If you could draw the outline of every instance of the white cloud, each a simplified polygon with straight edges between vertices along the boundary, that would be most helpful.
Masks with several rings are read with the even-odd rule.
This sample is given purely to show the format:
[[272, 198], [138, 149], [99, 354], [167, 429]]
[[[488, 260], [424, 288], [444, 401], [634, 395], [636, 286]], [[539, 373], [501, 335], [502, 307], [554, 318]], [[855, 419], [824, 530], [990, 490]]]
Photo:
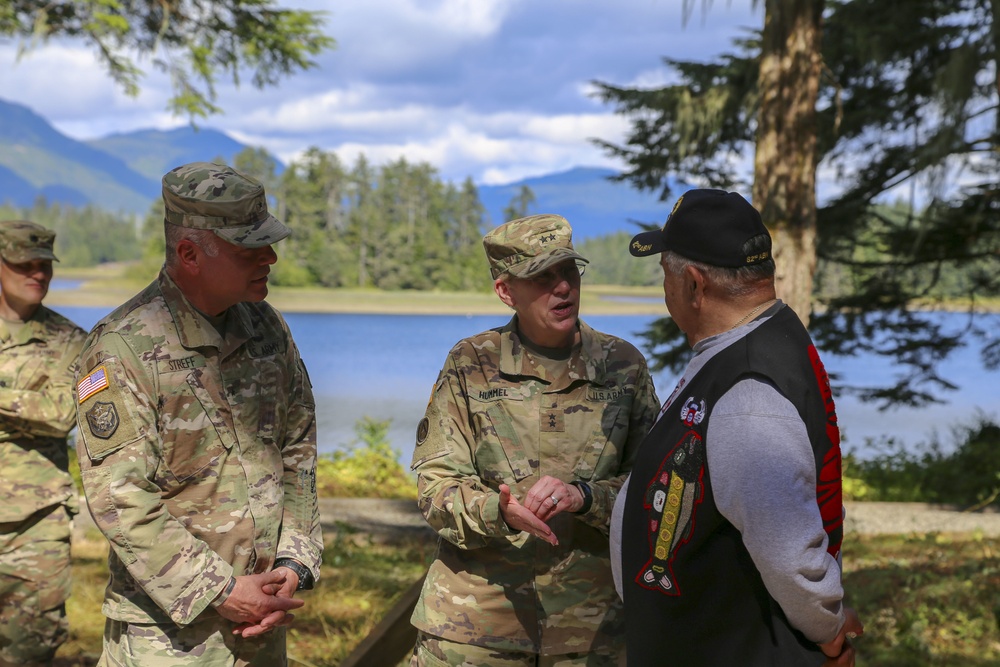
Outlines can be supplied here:
[[536, 116], [526, 121], [524, 128], [524, 134], [537, 140], [566, 144], [586, 142], [592, 137], [619, 138], [628, 128], [628, 120], [608, 112], [603, 114], [563, 114], [555, 116]]
[[60, 41], [52, 41], [28, 51], [18, 60], [14, 46], [0, 46], [0, 61], [14, 64], [0, 68], [0, 97], [23, 104], [44, 117], [62, 132], [76, 139], [91, 139], [109, 134], [153, 127], [164, 129], [185, 124], [185, 119], [175, 117], [165, 110], [170, 91], [168, 79], [158, 71], [147, 71], [140, 81], [141, 89], [138, 96], [130, 97], [112, 80], [90, 49]]
[[[341, 2], [312, 2], [308, 8], [327, 12], [326, 29], [337, 40], [338, 48], [322, 57], [323, 67], [352, 76], [398, 77], [401, 72], [417, 73], [435, 71], [461, 57], [462, 50], [488, 39], [500, 29], [506, 16], [517, 3], [510, 0], [352, 0]], [[289, 6], [303, 7], [302, 3], [292, 0], [281, 3]]]
[[422, 34], [447, 33], [480, 37], [496, 32], [511, 9], [518, 4], [519, 0], [357, 0], [353, 1], [309, 0], [281, 0], [279, 4], [288, 7], [324, 12], [328, 29], [334, 35], [338, 34], [338, 24], [355, 27], [367, 24], [377, 29], [379, 25], [408, 25], [423, 28]]
[[676, 84], [680, 82], [680, 77], [673, 71], [662, 65], [661, 67], [639, 71], [630, 81], [622, 83], [625, 87], [652, 88], [663, 87]]
[[[443, 177], [454, 182], [459, 182], [470, 176], [478, 183], [491, 184], [504, 183], [528, 176], [539, 175], [582, 165], [618, 166], [586, 141], [546, 142], [536, 140], [528, 134], [506, 135], [470, 128], [470, 123], [462, 122], [441, 127], [440, 132], [409, 140], [361, 143], [349, 140], [338, 143], [318, 146], [323, 150], [336, 154], [345, 165], [352, 165], [362, 153], [373, 164], [377, 165], [403, 158], [412, 163], [428, 163], [436, 167]], [[303, 151], [292, 142], [284, 140], [272, 141], [265, 137], [246, 136], [241, 133], [232, 133], [241, 141], [255, 140], [287, 162], [299, 158]]]
[[[246, 84], [238, 89], [220, 77], [218, 92], [223, 115], [199, 121], [200, 126], [221, 130], [246, 143], [264, 147], [286, 162], [313, 146], [336, 153], [349, 164], [362, 152], [374, 163], [400, 158], [434, 164], [445, 177], [458, 181], [469, 174], [479, 182], [498, 183], [582, 165], [616, 165], [588, 140], [597, 137], [617, 143], [624, 135], [628, 123], [593, 96], [592, 79], [624, 85], [661, 86], [670, 75], [661, 62], [663, 56], [699, 59], [730, 49], [729, 38], [754, 19], [749, 2], [729, 7], [717, 2], [702, 19], [700, 5], [683, 28], [679, 0], [448, 0], [282, 0], [282, 5], [327, 12], [325, 30], [338, 41], [337, 49], [319, 56], [319, 67], [290, 77], [278, 87], [260, 91]], [[170, 80], [157, 70], [147, 72], [140, 97], [128, 98], [114, 85], [87, 49], [74, 42], [47, 43], [15, 67], [0, 67], [0, 97], [28, 105], [75, 139], [148, 128], [169, 129], [187, 122], [164, 111], [170, 92]], [[13, 61], [15, 47], [0, 45], [0, 63]]]
[[410, 16], [415, 24], [424, 26], [431, 33], [437, 28], [450, 33], [463, 35], [469, 38], [480, 38], [495, 33], [499, 28], [504, 17], [515, 3], [508, 0], [440, 0], [428, 2], [391, 2], [385, 3], [394, 8], [403, 5], [405, 14]]

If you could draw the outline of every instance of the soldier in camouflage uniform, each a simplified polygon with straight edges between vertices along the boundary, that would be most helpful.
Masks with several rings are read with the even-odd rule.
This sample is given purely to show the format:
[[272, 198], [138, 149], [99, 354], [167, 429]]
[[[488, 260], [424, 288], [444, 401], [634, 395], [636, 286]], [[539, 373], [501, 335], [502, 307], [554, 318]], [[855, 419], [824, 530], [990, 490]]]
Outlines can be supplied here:
[[584, 665], [599, 666], [623, 664], [622, 609], [613, 586], [606, 529], [618, 490], [631, 467], [636, 448], [657, 415], [658, 400], [643, 356], [629, 342], [594, 330], [578, 319], [583, 258], [573, 250], [570, 225], [559, 215], [539, 215], [508, 222], [486, 235], [484, 242], [498, 297], [516, 313], [509, 324], [460, 341], [449, 354], [418, 429], [412, 467], [418, 473], [419, 509], [441, 538], [412, 619], [419, 634], [411, 665]]
[[85, 333], [73, 323], [42, 305], [52, 274], [54, 233], [30, 221], [8, 221], [0, 223], [0, 665], [48, 665], [68, 635], [64, 604], [70, 593], [70, 546], [71, 518], [79, 509], [68, 468], [67, 435], [75, 421], [73, 382]]
[[110, 580], [102, 609], [107, 618], [101, 664], [134, 667], [185, 665], [278, 667], [286, 664], [285, 633], [289, 610], [302, 605], [293, 593], [310, 587], [318, 577], [322, 546], [315, 483], [315, 409], [309, 377], [281, 314], [265, 303], [268, 272], [277, 258], [271, 246], [291, 231], [267, 212], [264, 190], [257, 182], [222, 164], [194, 163], [170, 170], [161, 181], [165, 211], [166, 263], [154, 283], [94, 326], [81, 357], [82, 376], [77, 385], [79, 436], [77, 446], [89, 510], [110, 544]]

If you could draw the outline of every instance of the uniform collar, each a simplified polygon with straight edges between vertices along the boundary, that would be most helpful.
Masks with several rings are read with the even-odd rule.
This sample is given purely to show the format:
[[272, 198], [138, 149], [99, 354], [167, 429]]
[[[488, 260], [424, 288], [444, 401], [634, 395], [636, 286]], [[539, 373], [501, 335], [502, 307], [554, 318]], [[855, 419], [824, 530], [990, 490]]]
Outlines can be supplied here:
[[213, 347], [219, 350], [222, 357], [226, 357], [251, 337], [251, 328], [246, 307], [243, 303], [230, 307], [227, 312], [226, 333], [224, 338], [199, 310], [192, 305], [182, 291], [163, 269], [158, 277], [159, 287], [177, 330], [180, 343], [186, 348]]
[[18, 331], [16, 336], [12, 335], [5, 322], [0, 318], [0, 345], [6, 346], [13, 345], [23, 345], [33, 340], [46, 341], [45, 331], [47, 327], [48, 315], [48, 309], [40, 304], [35, 312]]
[[[566, 382], [550, 388], [554, 390], [579, 380], [584, 380], [593, 384], [603, 385], [606, 370], [606, 366], [600, 343], [593, 329], [586, 324], [582, 319], [578, 319], [581, 341], [579, 349], [570, 356], [568, 373], [565, 377]], [[499, 369], [502, 375], [533, 377], [549, 383], [549, 376], [545, 369], [522, 343], [517, 331], [517, 316], [515, 315], [500, 331], [500, 352]]]

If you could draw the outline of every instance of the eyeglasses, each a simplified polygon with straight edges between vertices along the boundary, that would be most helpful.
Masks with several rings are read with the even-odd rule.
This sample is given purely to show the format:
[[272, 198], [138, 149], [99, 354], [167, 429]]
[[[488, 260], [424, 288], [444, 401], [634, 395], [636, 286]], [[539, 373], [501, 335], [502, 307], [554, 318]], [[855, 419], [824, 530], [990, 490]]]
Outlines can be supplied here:
[[585, 272], [586, 265], [579, 263], [573, 263], [557, 268], [551, 268], [541, 273], [525, 279], [541, 289], [550, 289], [565, 280], [572, 284], [579, 281]]

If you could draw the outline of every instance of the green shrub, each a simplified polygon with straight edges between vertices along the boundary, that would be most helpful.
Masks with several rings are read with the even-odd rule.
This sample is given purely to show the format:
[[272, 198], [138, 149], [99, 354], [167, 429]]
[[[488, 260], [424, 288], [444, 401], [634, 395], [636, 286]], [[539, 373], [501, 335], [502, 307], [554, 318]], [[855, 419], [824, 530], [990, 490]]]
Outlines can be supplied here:
[[357, 438], [349, 449], [320, 455], [317, 462], [317, 493], [322, 497], [357, 497], [411, 499], [416, 499], [416, 479], [403, 468], [399, 461], [399, 453], [388, 444], [387, 435], [390, 420], [381, 421], [364, 417], [354, 425]]
[[854, 466], [858, 463], [850, 454], [843, 457], [842, 467], [843, 499], [847, 501], [857, 501], [872, 500], [873, 490], [869, 484], [855, 475]]
[[75, 434], [68, 439], [69, 459], [68, 469], [70, 474], [73, 479], [75, 488], [79, 494], [83, 494], [82, 476], [77, 455], [74, 444], [75, 438]]
[[903, 443], [890, 439], [878, 447], [879, 453], [871, 459], [861, 460], [852, 455], [845, 456], [845, 480], [850, 479], [861, 496], [854, 498], [874, 501], [925, 502], [957, 505], [966, 508], [976, 508], [995, 503], [1000, 495], [1000, 426], [980, 414], [974, 423], [952, 427], [952, 446], [945, 446], [935, 433], [928, 443], [918, 444], [911, 453], [905, 450]]

